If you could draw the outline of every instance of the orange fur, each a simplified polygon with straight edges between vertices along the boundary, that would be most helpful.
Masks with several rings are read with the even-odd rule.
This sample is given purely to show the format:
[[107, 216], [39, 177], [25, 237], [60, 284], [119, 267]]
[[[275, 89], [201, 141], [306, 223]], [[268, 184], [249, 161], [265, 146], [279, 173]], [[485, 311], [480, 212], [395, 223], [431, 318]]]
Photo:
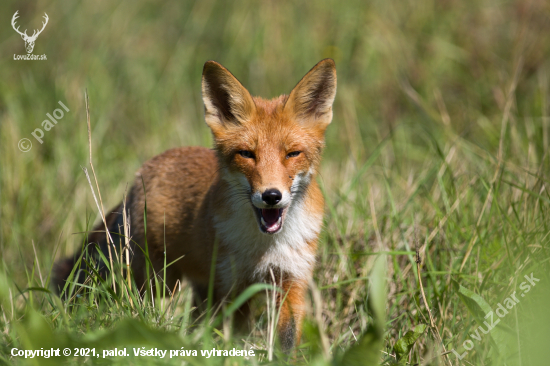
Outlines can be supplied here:
[[[156, 272], [161, 271], [166, 257], [167, 264], [183, 256], [167, 269], [166, 285], [171, 289], [177, 280], [184, 276], [190, 280], [203, 298], [208, 285], [214, 245], [218, 243], [215, 279], [215, 298], [220, 302], [234, 291], [238, 292], [255, 282], [271, 282], [270, 272], [274, 272], [285, 294], [278, 297], [281, 313], [277, 329], [284, 349], [289, 350], [299, 341], [304, 310], [304, 297], [313, 268], [318, 236], [321, 228], [324, 200], [315, 178], [324, 144], [324, 132], [332, 117], [332, 104], [336, 90], [336, 72], [333, 60], [326, 59], [320, 62], [302, 79], [289, 95], [267, 100], [252, 97], [231, 73], [213, 61], [206, 62], [203, 73], [203, 98], [205, 105], [205, 119], [214, 136], [215, 148], [187, 147], [171, 149], [145, 163], [137, 173], [127, 204], [131, 220], [131, 236], [138, 246], [144, 247], [146, 232], [149, 255]], [[145, 258], [140, 249], [135, 247], [131, 270], [139, 286], [145, 283]], [[147, 202], [147, 226], [144, 225], [145, 202]], [[109, 230], [119, 232], [113, 224]]]

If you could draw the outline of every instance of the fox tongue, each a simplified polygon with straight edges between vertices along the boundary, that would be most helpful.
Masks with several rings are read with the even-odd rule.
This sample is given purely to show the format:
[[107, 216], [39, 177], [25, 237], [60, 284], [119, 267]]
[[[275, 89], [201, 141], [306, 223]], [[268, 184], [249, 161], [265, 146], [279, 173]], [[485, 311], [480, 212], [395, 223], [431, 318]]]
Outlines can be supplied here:
[[266, 225], [268, 228], [273, 226], [277, 224], [280, 214], [280, 210], [278, 209], [261, 209], [261, 214], [264, 220]]

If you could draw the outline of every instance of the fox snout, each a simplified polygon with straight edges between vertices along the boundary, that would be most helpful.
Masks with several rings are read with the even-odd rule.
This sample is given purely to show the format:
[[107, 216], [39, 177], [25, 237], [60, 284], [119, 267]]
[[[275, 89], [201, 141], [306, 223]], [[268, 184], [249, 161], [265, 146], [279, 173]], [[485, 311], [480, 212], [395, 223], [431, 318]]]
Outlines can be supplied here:
[[282, 193], [277, 189], [266, 189], [262, 194], [262, 200], [268, 205], [273, 206], [280, 202], [282, 198]]
[[256, 191], [252, 196], [252, 205], [259, 223], [260, 229], [263, 233], [272, 234], [279, 232], [282, 228], [285, 214], [289, 206], [291, 201], [289, 192], [282, 192], [277, 188], [269, 188], [262, 191], [260, 190]]
[[266, 208], [283, 208], [289, 205], [291, 200], [289, 191], [285, 189], [280, 189], [276, 187], [272, 187], [261, 190], [261, 188], [252, 193], [251, 200], [254, 206], [261, 209]]

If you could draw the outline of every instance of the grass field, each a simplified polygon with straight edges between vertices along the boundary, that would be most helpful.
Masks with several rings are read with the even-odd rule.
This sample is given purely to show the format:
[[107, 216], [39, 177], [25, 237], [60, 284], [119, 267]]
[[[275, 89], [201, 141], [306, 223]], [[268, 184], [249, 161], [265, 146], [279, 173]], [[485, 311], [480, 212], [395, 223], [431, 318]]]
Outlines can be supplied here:
[[[251, 364], [438, 365], [548, 365], [550, 358], [550, 193], [545, 184], [550, 184], [550, 2], [544, 0], [518, 1], [475, 0], [329, 1], [307, 2], [273, 1], [94, 2], [66, 1], [8, 1], [0, 2], [0, 258], [0, 364], [57, 364], [63, 357], [26, 359], [11, 356], [11, 349], [84, 348], [111, 349], [134, 345], [163, 349], [255, 349], [255, 357], [165, 357], [65, 358], [68, 363], [231, 365]], [[118, 204], [141, 163], [173, 146], [213, 144], [204, 120], [200, 88], [202, 65], [211, 58], [223, 64], [254, 94], [270, 98], [289, 91], [316, 62], [328, 56], [336, 61], [339, 85], [319, 180], [326, 198], [326, 212], [302, 345], [290, 361], [280, 354], [271, 337], [273, 311], [266, 312], [266, 299], [259, 299], [255, 326], [249, 334], [233, 334], [230, 308], [201, 314], [194, 308], [191, 291], [185, 286], [163, 301], [154, 294], [141, 300], [136, 293], [120, 292], [125, 280], [117, 277], [119, 293], [111, 293], [108, 286], [92, 283], [90, 293], [68, 304], [47, 291], [53, 260], [72, 254], [84, 241], [83, 232], [100, 218], [82, 166], [90, 170], [84, 91], [89, 91], [93, 161], [105, 209]], [[26, 54], [22, 38], [11, 28], [10, 18], [19, 9], [21, 29], [39, 28], [45, 11], [50, 21], [36, 42], [34, 54], [47, 54], [47, 61], [15, 61], [12, 55]], [[60, 100], [69, 110], [39, 143], [31, 134], [59, 105]], [[23, 153], [17, 143], [24, 137], [32, 142], [32, 150]], [[405, 333], [422, 324], [428, 325], [426, 332]], [[395, 346], [399, 338], [410, 342], [413, 348]], [[419, 250], [421, 265], [416, 264], [415, 251]]]

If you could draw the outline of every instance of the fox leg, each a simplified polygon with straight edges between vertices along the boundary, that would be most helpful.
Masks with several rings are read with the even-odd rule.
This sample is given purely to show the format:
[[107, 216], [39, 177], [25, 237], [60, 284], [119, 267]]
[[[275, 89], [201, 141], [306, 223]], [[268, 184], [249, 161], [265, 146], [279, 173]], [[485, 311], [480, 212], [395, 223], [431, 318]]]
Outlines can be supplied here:
[[305, 296], [307, 287], [306, 283], [300, 281], [284, 280], [281, 286], [283, 292], [277, 295], [277, 307], [279, 309], [279, 317], [277, 327], [278, 334], [281, 345], [284, 352], [288, 352], [300, 342], [302, 322], [305, 311]]

